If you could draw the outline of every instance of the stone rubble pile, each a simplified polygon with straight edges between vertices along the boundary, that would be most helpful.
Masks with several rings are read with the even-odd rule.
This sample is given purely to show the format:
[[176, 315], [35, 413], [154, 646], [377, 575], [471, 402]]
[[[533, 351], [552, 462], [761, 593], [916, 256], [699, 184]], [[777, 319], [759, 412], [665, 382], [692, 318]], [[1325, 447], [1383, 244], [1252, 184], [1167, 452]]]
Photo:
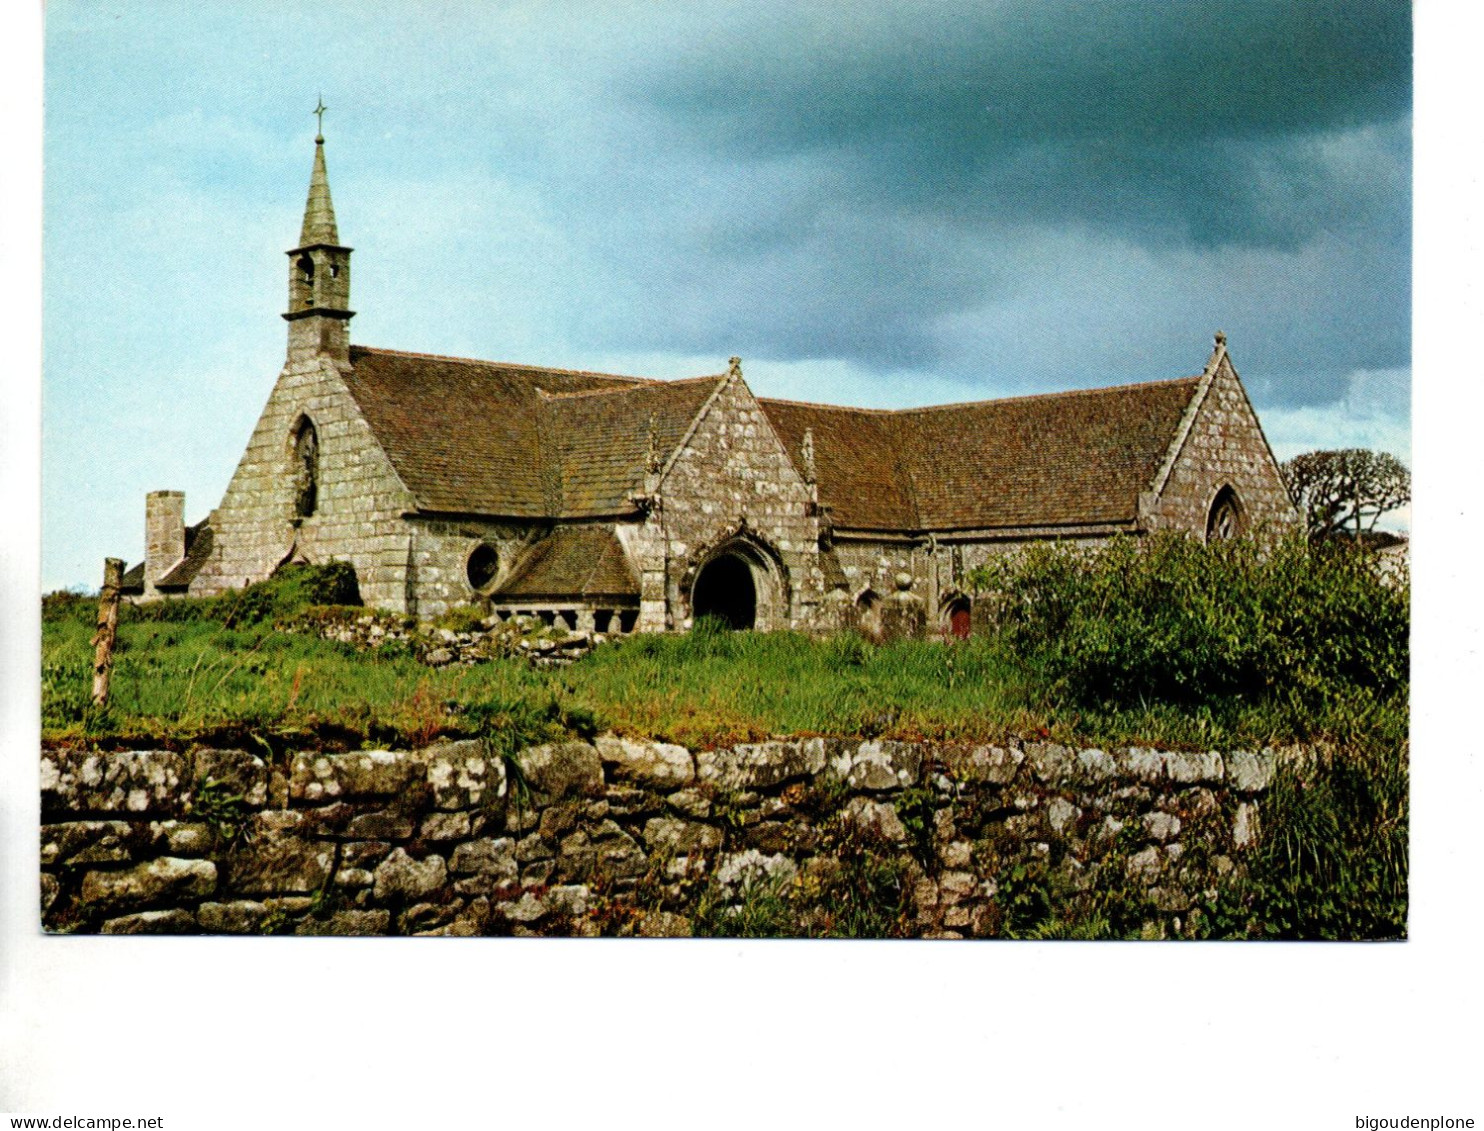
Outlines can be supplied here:
[[386, 646], [403, 646], [429, 666], [471, 665], [502, 657], [523, 657], [540, 669], [564, 666], [587, 654], [606, 639], [605, 634], [566, 631], [546, 625], [537, 618], [515, 618], [504, 620], [491, 616], [472, 628], [457, 630], [424, 623], [395, 614], [368, 611], [351, 616], [329, 616], [311, 615], [295, 618], [279, 626], [282, 631], [312, 634], [364, 650], [374, 650]]

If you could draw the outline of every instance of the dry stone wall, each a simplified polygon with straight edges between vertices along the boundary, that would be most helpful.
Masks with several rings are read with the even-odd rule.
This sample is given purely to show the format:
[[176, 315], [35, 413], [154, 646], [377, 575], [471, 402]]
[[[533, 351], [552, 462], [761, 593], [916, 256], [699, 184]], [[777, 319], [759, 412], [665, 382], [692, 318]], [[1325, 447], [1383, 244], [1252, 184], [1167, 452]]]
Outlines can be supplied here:
[[283, 751], [271, 756], [235, 749], [106, 751], [46, 748], [41, 757], [41, 915], [48, 931], [123, 933], [253, 933], [309, 935], [686, 935], [740, 921], [760, 893], [794, 909], [789, 934], [865, 933], [947, 938], [1005, 935], [1032, 879], [1053, 898], [1073, 901], [1119, 890], [1141, 909], [1143, 934], [1158, 937], [1191, 933], [1194, 918], [1259, 838], [1262, 799], [1287, 755], [1272, 751], [1180, 753], [1141, 748], [1075, 749], [1049, 742], [949, 745], [812, 738], [702, 750], [606, 735], [593, 740], [532, 747], [502, 759], [482, 740], [447, 742], [414, 751]]

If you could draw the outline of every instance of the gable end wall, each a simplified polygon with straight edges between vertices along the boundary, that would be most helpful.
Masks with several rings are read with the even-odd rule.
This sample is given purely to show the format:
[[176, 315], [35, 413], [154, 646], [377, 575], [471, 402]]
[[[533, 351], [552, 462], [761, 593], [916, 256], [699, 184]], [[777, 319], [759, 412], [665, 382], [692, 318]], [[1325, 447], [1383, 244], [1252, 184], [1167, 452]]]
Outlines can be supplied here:
[[[211, 595], [267, 578], [290, 551], [313, 563], [344, 559], [354, 564], [365, 604], [395, 611], [405, 610], [409, 526], [401, 516], [415, 503], [371, 431], [334, 364], [326, 359], [288, 365], [279, 377], [218, 509], [213, 513], [214, 549], [189, 589], [192, 596]], [[293, 479], [289, 461], [290, 433], [302, 412], [314, 421], [319, 443], [318, 500], [315, 513], [294, 524]]]
[[731, 378], [710, 401], [661, 482], [661, 508], [638, 527], [619, 531], [622, 541], [640, 569], [641, 589], [640, 629], [653, 631], [665, 629], [667, 608], [674, 628], [683, 628], [688, 615], [689, 593], [683, 592], [687, 571], [745, 518], [748, 531], [775, 549], [788, 576], [789, 606], [778, 610], [773, 628], [811, 626], [824, 583], [818, 551], [819, 522], [810, 510], [810, 493], [753, 394], [740, 378]]
[[1230, 484], [1243, 504], [1246, 530], [1285, 533], [1297, 527], [1298, 517], [1244, 389], [1229, 360], [1223, 356], [1212, 378], [1212, 382], [1147, 523], [1150, 530], [1175, 529], [1204, 538], [1210, 506], [1221, 487]]

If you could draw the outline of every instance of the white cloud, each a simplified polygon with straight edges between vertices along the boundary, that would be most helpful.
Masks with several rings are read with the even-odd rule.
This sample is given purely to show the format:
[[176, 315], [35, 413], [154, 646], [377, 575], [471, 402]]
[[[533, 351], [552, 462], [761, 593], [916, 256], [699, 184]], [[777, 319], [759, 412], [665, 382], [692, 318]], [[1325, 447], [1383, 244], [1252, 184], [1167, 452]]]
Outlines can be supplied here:
[[1265, 408], [1259, 412], [1269, 441], [1280, 461], [1311, 450], [1357, 447], [1386, 451], [1411, 466], [1411, 374], [1409, 368], [1378, 370], [1357, 370], [1348, 375], [1346, 392], [1338, 401], [1323, 405], [1292, 408]]
[[[1265, 432], [1277, 458], [1285, 460], [1307, 451], [1358, 447], [1388, 452], [1411, 467], [1411, 369], [1357, 370], [1349, 375], [1347, 392], [1339, 401], [1327, 405], [1259, 411]], [[1378, 524], [1381, 529], [1405, 532], [1411, 529], [1411, 509], [1410, 504], [1382, 518]]]

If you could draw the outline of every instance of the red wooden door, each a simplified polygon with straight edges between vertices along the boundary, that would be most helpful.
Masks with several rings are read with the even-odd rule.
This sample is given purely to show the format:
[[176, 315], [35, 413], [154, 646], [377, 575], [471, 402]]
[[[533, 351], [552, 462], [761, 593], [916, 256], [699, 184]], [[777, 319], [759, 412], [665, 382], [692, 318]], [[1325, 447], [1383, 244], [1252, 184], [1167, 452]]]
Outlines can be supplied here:
[[950, 611], [950, 629], [953, 636], [959, 639], [968, 639], [971, 633], [971, 621], [970, 610], [967, 604], [955, 604]]

